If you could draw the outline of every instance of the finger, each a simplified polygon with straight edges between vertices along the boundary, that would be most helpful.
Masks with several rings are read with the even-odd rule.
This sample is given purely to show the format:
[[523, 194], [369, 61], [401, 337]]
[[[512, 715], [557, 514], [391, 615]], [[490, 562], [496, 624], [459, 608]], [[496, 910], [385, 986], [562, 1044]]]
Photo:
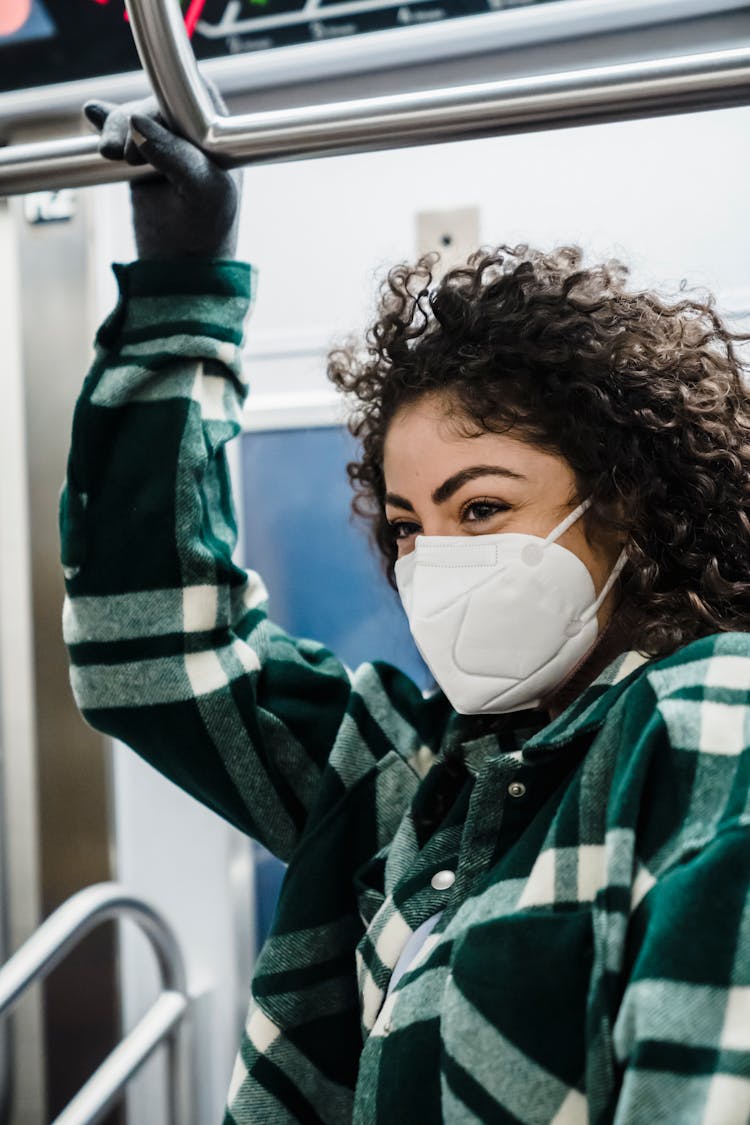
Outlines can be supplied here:
[[184, 188], [205, 184], [207, 174], [216, 170], [203, 152], [190, 142], [178, 136], [152, 118], [139, 114], [134, 114], [130, 123], [130, 136], [139, 153], [158, 171], [177, 187]]
[[101, 132], [101, 141], [99, 151], [105, 158], [120, 160], [124, 159], [124, 150], [128, 133], [128, 116], [121, 106], [115, 106], [108, 114], [104, 122]]
[[133, 137], [133, 130], [132, 121], [135, 116], [142, 117], [155, 122], [159, 125], [166, 127], [166, 122], [160, 110], [156, 101], [152, 96], [139, 102], [126, 104], [123, 108], [128, 116], [128, 128], [124, 151], [124, 158], [129, 164], [138, 165], [145, 163], [145, 159], [140, 150], [140, 142]]
[[141, 150], [142, 136], [133, 126], [131, 117], [128, 126], [127, 136], [124, 148], [123, 158], [130, 164], [135, 166], [142, 165], [147, 162], [147, 158]]
[[99, 132], [101, 132], [108, 115], [117, 108], [114, 103], [104, 101], [90, 100], [83, 104], [83, 112], [86, 118], [94, 127]]

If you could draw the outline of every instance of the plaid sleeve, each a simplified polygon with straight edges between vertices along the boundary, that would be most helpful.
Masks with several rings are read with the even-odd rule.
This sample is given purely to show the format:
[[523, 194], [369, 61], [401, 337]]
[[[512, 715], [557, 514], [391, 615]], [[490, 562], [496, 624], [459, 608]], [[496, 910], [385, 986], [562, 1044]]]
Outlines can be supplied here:
[[240, 411], [246, 391], [241, 370], [242, 331], [251, 296], [252, 270], [237, 262], [143, 262], [115, 269], [121, 291], [118, 306], [99, 331], [95, 359], [76, 407], [66, 485], [61, 500], [62, 554], [67, 590], [63, 621], [75, 698], [86, 719], [99, 730], [123, 740], [175, 782], [281, 856], [287, 859], [298, 837], [349, 698], [349, 676], [341, 664], [322, 646], [292, 639], [266, 619], [263, 583], [231, 561], [237, 535], [224, 445], [240, 428]]
[[639, 946], [614, 1032], [614, 1050], [626, 1070], [614, 1117], [615, 1125], [648, 1125], [656, 1121], [695, 1122], [704, 1125], [747, 1125], [750, 1117], [750, 829], [742, 826], [721, 831], [710, 844], [662, 878], [645, 897], [632, 920]]
[[631, 779], [629, 792], [640, 797], [628, 815], [636, 826], [636, 867], [626, 948], [625, 989], [614, 1030], [614, 1047], [625, 1074], [614, 1118], [616, 1125], [650, 1125], [651, 1121], [699, 1122], [703, 1125], [748, 1125], [750, 1108], [750, 637], [745, 634], [721, 634], [695, 641], [649, 671], [639, 694], [653, 693], [641, 712], [635, 695], [624, 727], [642, 730], [641, 742], [634, 738], [626, 769]]

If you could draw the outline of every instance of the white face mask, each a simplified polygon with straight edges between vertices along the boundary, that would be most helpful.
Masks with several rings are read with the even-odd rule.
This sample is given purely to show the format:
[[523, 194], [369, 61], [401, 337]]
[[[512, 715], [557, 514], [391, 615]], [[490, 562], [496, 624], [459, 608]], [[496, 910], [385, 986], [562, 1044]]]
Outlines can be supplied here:
[[470, 538], [459, 536], [417, 536], [414, 551], [395, 562], [395, 578], [416, 646], [454, 709], [461, 714], [497, 713], [534, 708], [559, 685], [594, 644], [598, 634], [597, 613], [627, 560], [624, 550], [598, 597], [589, 571], [578, 557], [556, 542], [592, 503], [587, 499], [545, 538], [512, 532]]

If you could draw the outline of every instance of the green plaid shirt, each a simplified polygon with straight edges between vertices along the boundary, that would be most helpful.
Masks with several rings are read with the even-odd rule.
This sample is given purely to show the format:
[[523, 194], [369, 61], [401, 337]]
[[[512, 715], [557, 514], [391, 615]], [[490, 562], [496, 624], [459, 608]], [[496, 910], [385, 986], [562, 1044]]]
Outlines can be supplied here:
[[[527, 715], [508, 716], [498, 733], [471, 740], [440, 694], [427, 700], [405, 675], [385, 664], [366, 664], [353, 674], [319, 644], [290, 637], [267, 619], [263, 583], [231, 561], [235, 532], [224, 445], [237, 432], [243, 396], [241, 341], [252, 272], [239, 263], [180, 262], [117, 267], [122, 299], [99, 333], [96, 358], [77, 407], [61, 522], [67, 589], [64, 624], [76, 700], [90, 724], [125, 741], [175, 782], [289, 862], [274, 927], [257, 963], [251, 1008], [229, 1095], [227, 1123], [450, 1123], [747, 1125], [750, 1120], [750, 807], [750, 635], [728, 634], [703, 639], [656, 663], [628, 652], [551, 724], [526, 730]], [[388, 981], [406, 941], [422, 922], [441, 910], [440, 922], [387, 999]], [[449, 782], [456, 786], [448, 812], [425, 839], [419, 826]], [[466, 762], [463, 777], [448, 770], [456, 753]]]

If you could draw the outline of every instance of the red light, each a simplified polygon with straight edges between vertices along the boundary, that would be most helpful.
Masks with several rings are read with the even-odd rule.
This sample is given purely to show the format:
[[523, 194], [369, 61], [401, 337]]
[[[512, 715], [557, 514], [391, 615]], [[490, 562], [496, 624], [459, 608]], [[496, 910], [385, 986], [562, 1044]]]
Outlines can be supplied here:
[[[185, 16], [185, 23], [188, 36], [192, 38], [196, 25], [200, 18], [203, 10], [205, 6], [206, 0], [190, 0], [189, 6]], [[94, 0], [94, 2], [105, 7], [110, 4], [111, 0]], [[129, 14], [126, 8], [123, 13], [123, 17], [126, 22], [129, 22]]]
[[196, 25], [199, 20], [205, 5], [206, 0], [190, 0], [189, 6], [185, 16], [185, 23], [188, 36], [192, 38]]

